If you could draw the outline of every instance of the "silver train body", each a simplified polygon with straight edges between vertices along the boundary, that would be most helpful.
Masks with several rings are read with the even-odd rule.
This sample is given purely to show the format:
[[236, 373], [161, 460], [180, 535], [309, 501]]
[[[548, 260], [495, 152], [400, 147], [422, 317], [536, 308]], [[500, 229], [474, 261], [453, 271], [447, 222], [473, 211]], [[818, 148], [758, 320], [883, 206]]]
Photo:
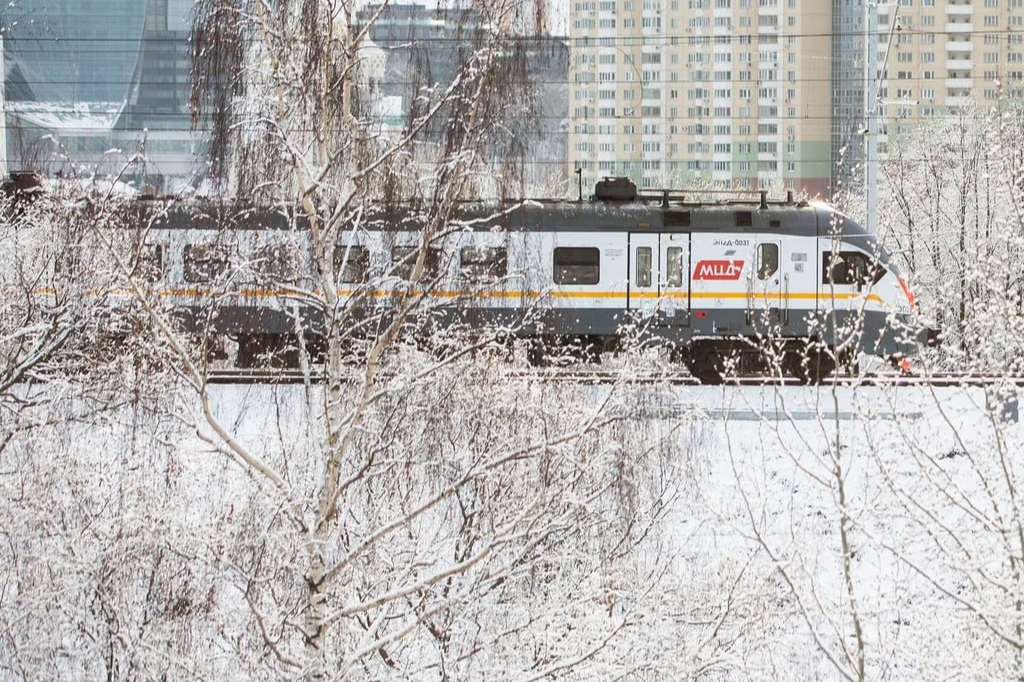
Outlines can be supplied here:
[[[345, 232], [335, 251], [338, 290], [354, 320], [386, 314], [396, 292], [418, 291], [429, 303], [431, 326], [485, 331], [501, 328], [511, 336], [529, 340], [532, 361], [543, 362], [558, 349], [573, 349], [592, 358], [630, 342], [664, 345], [704, 381], [714, 382], [729, 370], [745, 372], [769, 369], [775, 353], [776, 368], [815, 380], [864, 353], [893, 360], [915, 355], [930, 333], [916, 319], [914, 300], [889, 254], [858, 224], [824, 203], [764, 202], [686, 203], [666, 195], [650, 201], [638, 196], [593, 199], [588, 202], [530, 203], [510, 211], [468, 206], [455, 226], [430, 244], [422, 280], [408, 283], [410, 259], [421, 245], [422, 233], [406, 219], [378, 217]], [[158, 270], [154, 286], [192, 321], [240, 339], [239, 365], [250, 365], [260, 349], [276, 349], [300, 328], [316, 336], [324, 319], [294, 291], [314, 287], [307, 229], [285, 215], [249, 210], [200, 211], [187, 206], [164, 213], [153, 211], [147, 249]]]

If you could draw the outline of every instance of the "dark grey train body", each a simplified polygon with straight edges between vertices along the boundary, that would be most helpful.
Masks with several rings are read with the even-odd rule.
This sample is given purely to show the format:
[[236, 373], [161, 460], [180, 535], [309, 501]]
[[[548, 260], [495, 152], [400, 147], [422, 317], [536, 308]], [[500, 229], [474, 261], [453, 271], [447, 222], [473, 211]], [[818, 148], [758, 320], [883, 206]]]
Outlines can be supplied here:
[[[664, 345], [706, 381], [718, 380], [732, 357], [743, 371], [770, 368], [773, 355], [783, 370], [814, 379], [862, 353], [893, 359], [916, 354], [927, 333], [916, 321], [913, 300], [888, 254], [856, 223], [823, 203], [765, 202], [685, 203], [668, 196], [634, 200], [531, 203], [509, 211], [497, 206], [466, 206], [454, 228], [431, 243], [423, 280], [407, 284], [404, 261], [421, 242], [414, 220], [390, 217], [367, 218], [359, 229], [345, 231], [336, 250], [337, 286], [356, 318], [386, 312], [394, 290], [420, 289], [431, 303], [433, 329], [455, 326], [484, 330], [500, 326], [531, 342], [533, 360], [541, 362], [559, 346], [579, 350], [590, 356], [631, 343]], [[305, 225], [284, 215], [228, 208], [202, 216], [186, 206], [154, 220], [151, 239], [160, 252], [162, 276], [170, 294], [197, 321], [208, 297], [217, 294], [218, 315], [212, 320], [217, 330], [270, 348], [302, 327], [315, 334], [323, 325], [322, 317], [274, 282], [288, 271], [264, 267], [288, 251], [301, 272], [312, 273]], [[246, 365], [256, 352], [242, 352], [239, 363]]]

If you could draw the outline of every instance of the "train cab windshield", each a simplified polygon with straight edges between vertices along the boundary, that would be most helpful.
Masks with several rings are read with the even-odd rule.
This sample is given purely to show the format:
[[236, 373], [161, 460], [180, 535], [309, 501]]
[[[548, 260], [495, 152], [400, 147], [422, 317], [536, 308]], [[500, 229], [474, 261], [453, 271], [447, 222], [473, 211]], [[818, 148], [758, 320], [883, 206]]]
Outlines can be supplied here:
[[886, 269], [873, 257], [860, 251], [844, 250], [837, 253], [829, 251], [823, 253], [822, 283], [827, 284], [864, 286], [878, 284], [886, 273]]

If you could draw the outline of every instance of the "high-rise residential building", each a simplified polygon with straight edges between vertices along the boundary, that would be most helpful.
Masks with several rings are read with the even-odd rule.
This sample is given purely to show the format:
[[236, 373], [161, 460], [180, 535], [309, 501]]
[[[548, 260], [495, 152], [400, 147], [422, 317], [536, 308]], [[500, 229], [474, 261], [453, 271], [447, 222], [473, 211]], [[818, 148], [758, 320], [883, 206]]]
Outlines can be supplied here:
[[[1024, 93], [1024, 0], [903, 0], [898, 5], [881, 10], [879, 17], [879, 60], [889, 44], [887, 64], [879, 93], [885, 106], [885, 118], [888, 136], [890, 140], [902, 130], [920, 121], [973, 108], [983, 113], [1007, 101], [1020, 100]], [[883, 134], [882, 154], [885, 147]]]
[[[117, 175], [127, 167], [126, 179], [169, 189], [196, 182], [200, 174], [201, 133], [192, 130], [188, 107], [190, 81], [189, 24], [190, 0], [21, 0], [0, 11], [0, 21], [5, 26], [4, 50], [9, 169], [68, 175]], [[132, 158], [145, 158], [140, 162], [129, 163]]]
[[827, 192], [830, 175], [830, 152], [831, 7], [820, 0], [574, 0], [570, 25], [571, 66], [570, 125], [570, 156], [580, 162], [586, 180], [611, 174], [632, 176], [642, 188], [683, 188], [702, 180], [720, 187], [760, 187], [777, 180], [813, 195]]
[[[571, 15], [570, 161], [578, 162], [588, 179], [609, 174], [629, 175], [645, 188], [684, 188], [705, 181], [724, 187], [755, 187], [779, 181], [789, 187], [824, 196], [861, 179], [865, 131], [864, 86], [877, 93], [882, 115], [878, 148], [883, 159], [889, 142], [906, 126], [972, 106], [986, 108], [1021, 95], [1024, 46], [1024, 0], [901, 0], [879, 6], [877, 31], [867, 34], [862, 3], [842, 0], [572, 0]], [[866, 78], [865, 39], [876, 42], [879, 81]]]

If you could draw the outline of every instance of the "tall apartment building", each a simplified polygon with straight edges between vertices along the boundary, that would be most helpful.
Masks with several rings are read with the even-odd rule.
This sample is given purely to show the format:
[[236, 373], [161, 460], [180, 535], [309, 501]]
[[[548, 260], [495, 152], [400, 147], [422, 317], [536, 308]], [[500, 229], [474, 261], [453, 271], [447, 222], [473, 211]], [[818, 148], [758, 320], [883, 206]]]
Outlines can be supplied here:
[[[887, 66], [881, 88], [887, 131], [890, 140], [902, 130], [920, 121], [972, 108], [984, 112], [1005, 102], [1021, 99], [1024, 94], [1024, 0], [902, 0], [899, 6], [881, 10], [879, 18], [879, 63], [892, 34]], [[885, 152], [884, 135], [881, 152]]]
[[605, 174], [629, 175], [643, 188], [682, 188], [704, 179], [722, 187], [760, 187], [777, 180], [813, 195], [827, 193], [830, 177], [831, 7], [821, 0], [573, 0], [571, 23], [570, 161], [578, 160], [587, 182]]
[[[698, 179], [733, 187], [763, 186], [776, 180], [809, 194], [827, 196], [841, 186], [860, 182], [863, 152], [866, 29], [862, 2], [845, 0], [574, 0], [571, 10], [570, 160], [582, 165], [587, 180], [610, 174], [629, 175], [645, 188], [691, 187]], [[901, 0], [879, 7], [878, 30], [869, 37], [876, 42], [881, 82], [871, 84], [884, 106], [879, 151], [883, 157], [893, 136], [919, 121], [974, 106], [984, 108], [1024, 95], [1024, 0]]]

